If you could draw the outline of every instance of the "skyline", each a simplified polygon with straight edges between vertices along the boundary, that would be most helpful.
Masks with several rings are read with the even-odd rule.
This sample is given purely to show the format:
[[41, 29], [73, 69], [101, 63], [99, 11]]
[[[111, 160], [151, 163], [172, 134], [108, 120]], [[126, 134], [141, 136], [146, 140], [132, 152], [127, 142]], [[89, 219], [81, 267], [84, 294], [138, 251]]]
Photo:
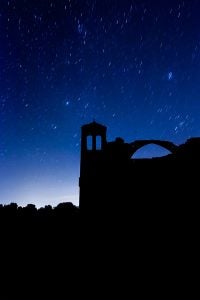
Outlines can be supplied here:
[[[200, 4], [199, 0], [185, 1], [120, 1], [105, 0], [101, 1], [84, 0], [58, 1], [45, 0], [41, 3], [37, 1], [15, 0], [6, 1], [0, 0], [0, 153], [0, 203], [16, 202], [20, 205], [31, 203], [41, 206], [48, 204], [54, 205], [64, 201], [71, 201], [78, 206], [78, 188], [80, 149], [80, 126], [94, 120], [108, 126], [108, 141], [114, 140], [118, 135], [128, 142], [138, 139], [160, 139], [172, 141], [176, 144], [184, 143], [190, 137], [200, 136], [200, 100], [200, 49], [199, 18]], [[142, 153], [151, 156], [160, 153], [155, 147], [149, 147]]]

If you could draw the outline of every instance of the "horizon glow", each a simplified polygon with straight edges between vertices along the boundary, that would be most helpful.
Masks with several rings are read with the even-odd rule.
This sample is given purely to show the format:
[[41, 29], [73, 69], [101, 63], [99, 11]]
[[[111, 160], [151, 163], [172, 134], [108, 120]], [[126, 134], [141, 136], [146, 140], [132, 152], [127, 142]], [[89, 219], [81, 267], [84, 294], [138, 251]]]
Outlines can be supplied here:
[[[200, 21], [199, 14], [200, 4], [198, 0], [186, 1], [181, 0], [157, 1], [143, 0], [139, 1], [83, 0], [53, 0], [39, 1], [13, 0], [7, 1], [0, 0], [0, 153], [0, 203], [17, 202], [19, 206], [33, 203], [39, 207], [49, 204], [54, 206], [61, 202], [70, 201], [78, 206], [80, 145], [80, 126], [94, 120], [107, 126], [108, 142], [120, 136], [128, 143], [136, 139], [159, 139], [168, 140], [178, 144], [183, 143], [190, 137], [200, 136], [200, 37], [199, 33]], [[137, 157], [149, 157], [164, 154], [161, 149], [149, 146], [137, 153]]]

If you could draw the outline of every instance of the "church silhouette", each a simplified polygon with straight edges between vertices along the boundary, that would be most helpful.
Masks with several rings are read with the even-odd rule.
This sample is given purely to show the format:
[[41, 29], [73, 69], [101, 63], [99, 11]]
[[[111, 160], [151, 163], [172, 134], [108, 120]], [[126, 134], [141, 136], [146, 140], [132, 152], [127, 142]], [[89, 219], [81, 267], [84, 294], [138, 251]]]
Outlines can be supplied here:
[[[128, 210], [146, 213], [158, 211], [158, 209], [164, 210], [179, 208], [181, 202], [183, 206], [183, 197], [189, 199], [192, 193], [198, 192], [198, 176], [200, 157], [200, 138], [194, 138], [188, 139], [185, 143], [178, 146], [169, 141], [155, 140], [137, 140], [131, 143], [125, 143], [122, 138], [118, 138], [114, 141], [108, 142], [106, 134], [107, 130], [106, 126], [94, 122], [82, 126], [81, 131], [81, 151], [80, 174], [79, 182], [80, 192], [79, 206], [81, 210], [86, 212], [91, 211], [101, 213], [109, 212], [120, 213], [125, 210], [127, 214]], [[165, 156], [148, 159], [137, 159], [133, 157], [136, 151], [149, 144], [154, 144], [163, 147], [171, 153]]]
[[[199, 234], [199, 192], [200, 138], [193, 138], [178, 146], [168, 141], [148, 140], [135, 141], [131, 143], [125, 143], [122, 138], [118, 138], [114, 141], [107, 142], [106, 127], [95, 122], [82, 126], [81, 147], [80, 184], [80, 209], [71, 203], [61, 203], [53, 208], [49, 205], [38, 209], [32, 203], [23, 208], [13, 203], [9, 205], [0, 205], [1, 247], [1, 256], [6, 265], [1, 274], [8, 274], [8, 278], [4, 276], [11, 289], [6, 288], [5, 295], [0, 298], [9, 299], [8, 294], [12, 290], [19, 292], [20, 297], [27, 286], [32, 290], [34, 285], [35, 275], [41, 276], [40, 283], [46, 278], [48, 282], [48, 287], [44, 292], [50, 295], [51, 289], [52, 269], [54, 274], [58, 274], [59, 282], [64, 279], [62, 287], [66, 288], [67, 276], [75, 283], [78, 274], [84, 274], [78, 277], [82, 279], [86, 270], [88, 270], [87, 285], [93, 294], [93, 282], [88, 286], [88, 278], [92, 277], [98, 285], [98, 290], [102, 290], [102, 281], [96, 279], [99, 274], [108, 277], [108, 285], [114, 281], [113, 289], [125, 278], [134, 270], [141, 283], [141, 289], [146, 287], [146, 280], [152, 287], [155, 283], [155, 290], [165, 282], [164, 293], [172, 280], [177, 286], [177, 278], [187, 286], [189, 280], [196, 281], [196, 268], [199, 256], [198, 238]], [[139, 148], [152, 143], [168, 149], [170, 154], [162, 157], [149, 159], [136, 159], [134, 155]], [[17, 278], [21, 281], [17, 285], [21, 289], [12, 289]], [[23, 284], [19, 275], [19, 271], [24, 275]], [[134, 289], [132, 282], [129, 288]], [[152, 275], [156, 272], [156, 280]], [[144, 280], [140, 274], [145, 274]], [[178, 296], [180, 291], [178, 286]]]

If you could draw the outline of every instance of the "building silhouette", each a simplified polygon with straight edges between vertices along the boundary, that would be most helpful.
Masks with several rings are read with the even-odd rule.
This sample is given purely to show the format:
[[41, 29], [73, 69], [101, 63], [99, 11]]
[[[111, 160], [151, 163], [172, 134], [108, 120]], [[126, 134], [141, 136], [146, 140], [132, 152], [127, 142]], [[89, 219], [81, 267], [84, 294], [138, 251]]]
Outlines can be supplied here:
[[[194, 191], [198, 189], [197, 177], [195, 172], [199, 172], [200, 144], [200, 138], [192, 138], [188, 140], [183, 144], [178, 146], [171, 142], [159, 140], [137, 140], [131, 143], [125, 143], [122, 138], [118, 138], [114, 141], [108, 142], [106, 136], [107, 130], [106, 126], [94, 122], [82, 126], [81, 131], [81, 156], [79, 186], [80, 188], [80, 200], [79, 204], [82, 211], [89, 211], [89, 210], [101, 212], [109, 211], [122, 212], [123, 209], [127, 210], [131, 207], [138, 208], [142, 208], [145, 204], [145, 210], [152, 209], [157, 209], [161, 202], [167, 205], [173, 200], [173, 195], [176, 199], [176, 205], [180, 201], [183, 195], [188, 196]], [[171, 153], [165, 156], [148, 159], [138, 159], [134, 158], [134, 154], [141, 148], [149, 144], [154, 144], [166, 149]], [[163, 197], [167, 199], [168, 202], [163, 201]]]

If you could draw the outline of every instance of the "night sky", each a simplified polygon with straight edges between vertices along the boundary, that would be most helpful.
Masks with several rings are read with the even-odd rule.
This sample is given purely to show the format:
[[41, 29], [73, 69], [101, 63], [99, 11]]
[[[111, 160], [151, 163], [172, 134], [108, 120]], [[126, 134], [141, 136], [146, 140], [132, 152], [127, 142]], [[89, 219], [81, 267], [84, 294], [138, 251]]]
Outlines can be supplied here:
[[[40, 207], [48, 204], [55, 205], [60, 202], [70, 201], [78, 205], [78, 189], [80, 142], [80, 126], [94, 120], [108, 126], [108, 140], [112, 140], [119, 135], [127, 141], [132, 141], [136, 139], [163, 139], [172, 141], [178, 144], [182, 143], [191, 136], [200, 136], [200, 0], [181, 1], [177, 0], [56, 0], [0, 0], [0, 203], [16, 202], [20, 205], [33, 203]], [[148, 146], [142, 155], [151, 156], [159, 153], [160, 149]]]

